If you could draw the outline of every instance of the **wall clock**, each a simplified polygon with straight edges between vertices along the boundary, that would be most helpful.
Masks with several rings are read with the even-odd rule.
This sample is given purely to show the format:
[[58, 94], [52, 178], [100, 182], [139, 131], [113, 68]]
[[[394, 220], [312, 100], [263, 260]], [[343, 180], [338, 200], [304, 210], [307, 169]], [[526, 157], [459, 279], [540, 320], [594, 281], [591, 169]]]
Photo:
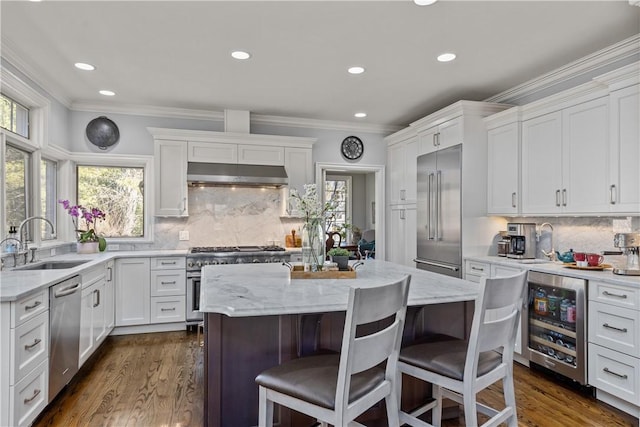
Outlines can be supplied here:
[[358, 137], [354, 136], [348, 136], [342, 141], [341, 148], [342, 155], [349, 160], [356, 160], [360, 158], [363, 154], [364, 149], [362, 141]]

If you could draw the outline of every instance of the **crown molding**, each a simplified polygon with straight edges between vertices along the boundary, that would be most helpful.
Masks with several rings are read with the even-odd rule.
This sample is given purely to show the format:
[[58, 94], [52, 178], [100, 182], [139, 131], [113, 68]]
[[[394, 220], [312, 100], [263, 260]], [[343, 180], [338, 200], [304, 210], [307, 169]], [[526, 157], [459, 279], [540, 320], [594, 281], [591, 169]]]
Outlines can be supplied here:
[[208, 142], [238, 144], [267, 145], [289, 147], [311, 148], [313, 144], [317, 141], [317, 138], [271, 135], [247, 133], [205, 131], [197, 130], [178, 129], [147, 127], [148, 132], [157, 140], [176, 140], [188, 142]]
[[71, 100], [64, 95], [62, 89], [50, 78], [44, 73], [32, 67], [17, 54], [12, 42], [5, 35], [0, 42], [1, 56], [9, 63], [34, 83], [42, 90], [64, 106], [70, 108], [71, 104]]
[[70, 109], [74, 111], [85, 112], [120, 114], [157, 117], [220, 121], [224, 121], [224, 112], [220, 111], [189, 109], [157, 106], [126, 104], [103, 103], [73, 102]]
[[586, 56], [543, 75], [493, 96], [485, 100], [488, 102], [503, 102], [517, 104], [518, 100], [529, 96], [545, 89], [563, 82], [568, 81], [579, 76], [632, 56], [640, 54], [640, 34], [636, 34], [611, 46]]
[[314, 119], [290, 117], [266, 115], [251, 114], [251, 124], [258, 124], [289, 127], [308, 128], [330, 130], [353, 131], [376, 133], [384, 133], [386, 134], [395, 132], [403, 128], [403, 126], [384, 125], [376, 124], [333, 121]]
[[629, 0], [629, 4], [633, 6], [640, 6], [640, 0]]
[[605, 84], [595, 81], [591, 81], [544, 98], [540, 100], [532, 102], [520, 107], [521, 115], [521, 120], [527, 120], [545, 114], [561, 110], [593, 99], [605, 97], [609, 93], [609, 89]]

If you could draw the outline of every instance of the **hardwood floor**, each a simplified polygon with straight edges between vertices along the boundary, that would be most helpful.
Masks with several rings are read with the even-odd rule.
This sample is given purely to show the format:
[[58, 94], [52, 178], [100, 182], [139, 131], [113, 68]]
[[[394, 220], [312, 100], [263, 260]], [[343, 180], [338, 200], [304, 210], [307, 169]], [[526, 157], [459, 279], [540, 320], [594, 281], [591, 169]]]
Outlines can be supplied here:
[[[203, 353], [196, 341], [196, 334], [192, 332], [163, 333], [110, 337], [74, 379], [58, 396], [33, 426], [165, 426], [170, 427], [203, 425]], [[519, 426], [591, 426], [595, 427], [614, 426], [638, 426], [638, 420], [596, 400], [588, 394], [579, 392], [544, 374], [515, 364], [515, 371]], [[501, 386], [493, 386], [479, 394], [479, 400], [499, 408], [502, 401]], [[443, 424], [447, 427], [465, 425], [461, 415], [459, 419], [448, 420]]]

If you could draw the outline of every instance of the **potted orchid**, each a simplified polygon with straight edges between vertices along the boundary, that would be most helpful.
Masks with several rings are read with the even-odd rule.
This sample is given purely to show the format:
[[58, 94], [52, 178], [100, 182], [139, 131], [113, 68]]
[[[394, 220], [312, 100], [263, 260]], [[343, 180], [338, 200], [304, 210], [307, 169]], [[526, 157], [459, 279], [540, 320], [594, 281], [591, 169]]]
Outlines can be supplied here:
[[299, 211], [303, 213], [305, 221], [303, 225], [302, 234], [302, 251], [303, 263], [306, 270], [316, 271], [321, 270], [325, 260], [325, 238], [324, 225], [326, 221], [332, 214], [337, 202], [334, 198], [327, 201], [323, 204], [318, 193], [316, 184], [304, 184], [304, 194], [301, 195], [296, 189], [291, 189], [290, 200], [291, 204]]
[[[80, 205], [73, 205], [67, 200], [59, 200], [59, 202], [71, 217], [77, 237], [77, 253], [93, 253], [106, 250], [106, 240], [97, 234], [96, 229], [97, 222], [105, 219], [106, 214], [101, 210], [97, 208], [86, 208]], [[80, 228], [83, 221], [86, 228]]]

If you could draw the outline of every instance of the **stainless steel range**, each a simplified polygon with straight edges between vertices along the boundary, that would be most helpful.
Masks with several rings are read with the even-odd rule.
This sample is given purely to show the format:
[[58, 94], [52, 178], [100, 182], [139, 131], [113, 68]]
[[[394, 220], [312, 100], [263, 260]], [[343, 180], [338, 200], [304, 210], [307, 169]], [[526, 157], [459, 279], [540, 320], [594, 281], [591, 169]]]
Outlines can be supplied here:
[[280, 263], [290, 261], [290, 256], [285, 249], [279, 246], [226, 246], [222, 247], [195, 247], [190, 249], [187, 259], [186, 276], [187, 274], [186, 319], [187, 325], [193, 325], [199, 323], [203, 318], [203, 314], [199, 312], [201, 268], [208, 265], [236, 264], [253, 263]]

